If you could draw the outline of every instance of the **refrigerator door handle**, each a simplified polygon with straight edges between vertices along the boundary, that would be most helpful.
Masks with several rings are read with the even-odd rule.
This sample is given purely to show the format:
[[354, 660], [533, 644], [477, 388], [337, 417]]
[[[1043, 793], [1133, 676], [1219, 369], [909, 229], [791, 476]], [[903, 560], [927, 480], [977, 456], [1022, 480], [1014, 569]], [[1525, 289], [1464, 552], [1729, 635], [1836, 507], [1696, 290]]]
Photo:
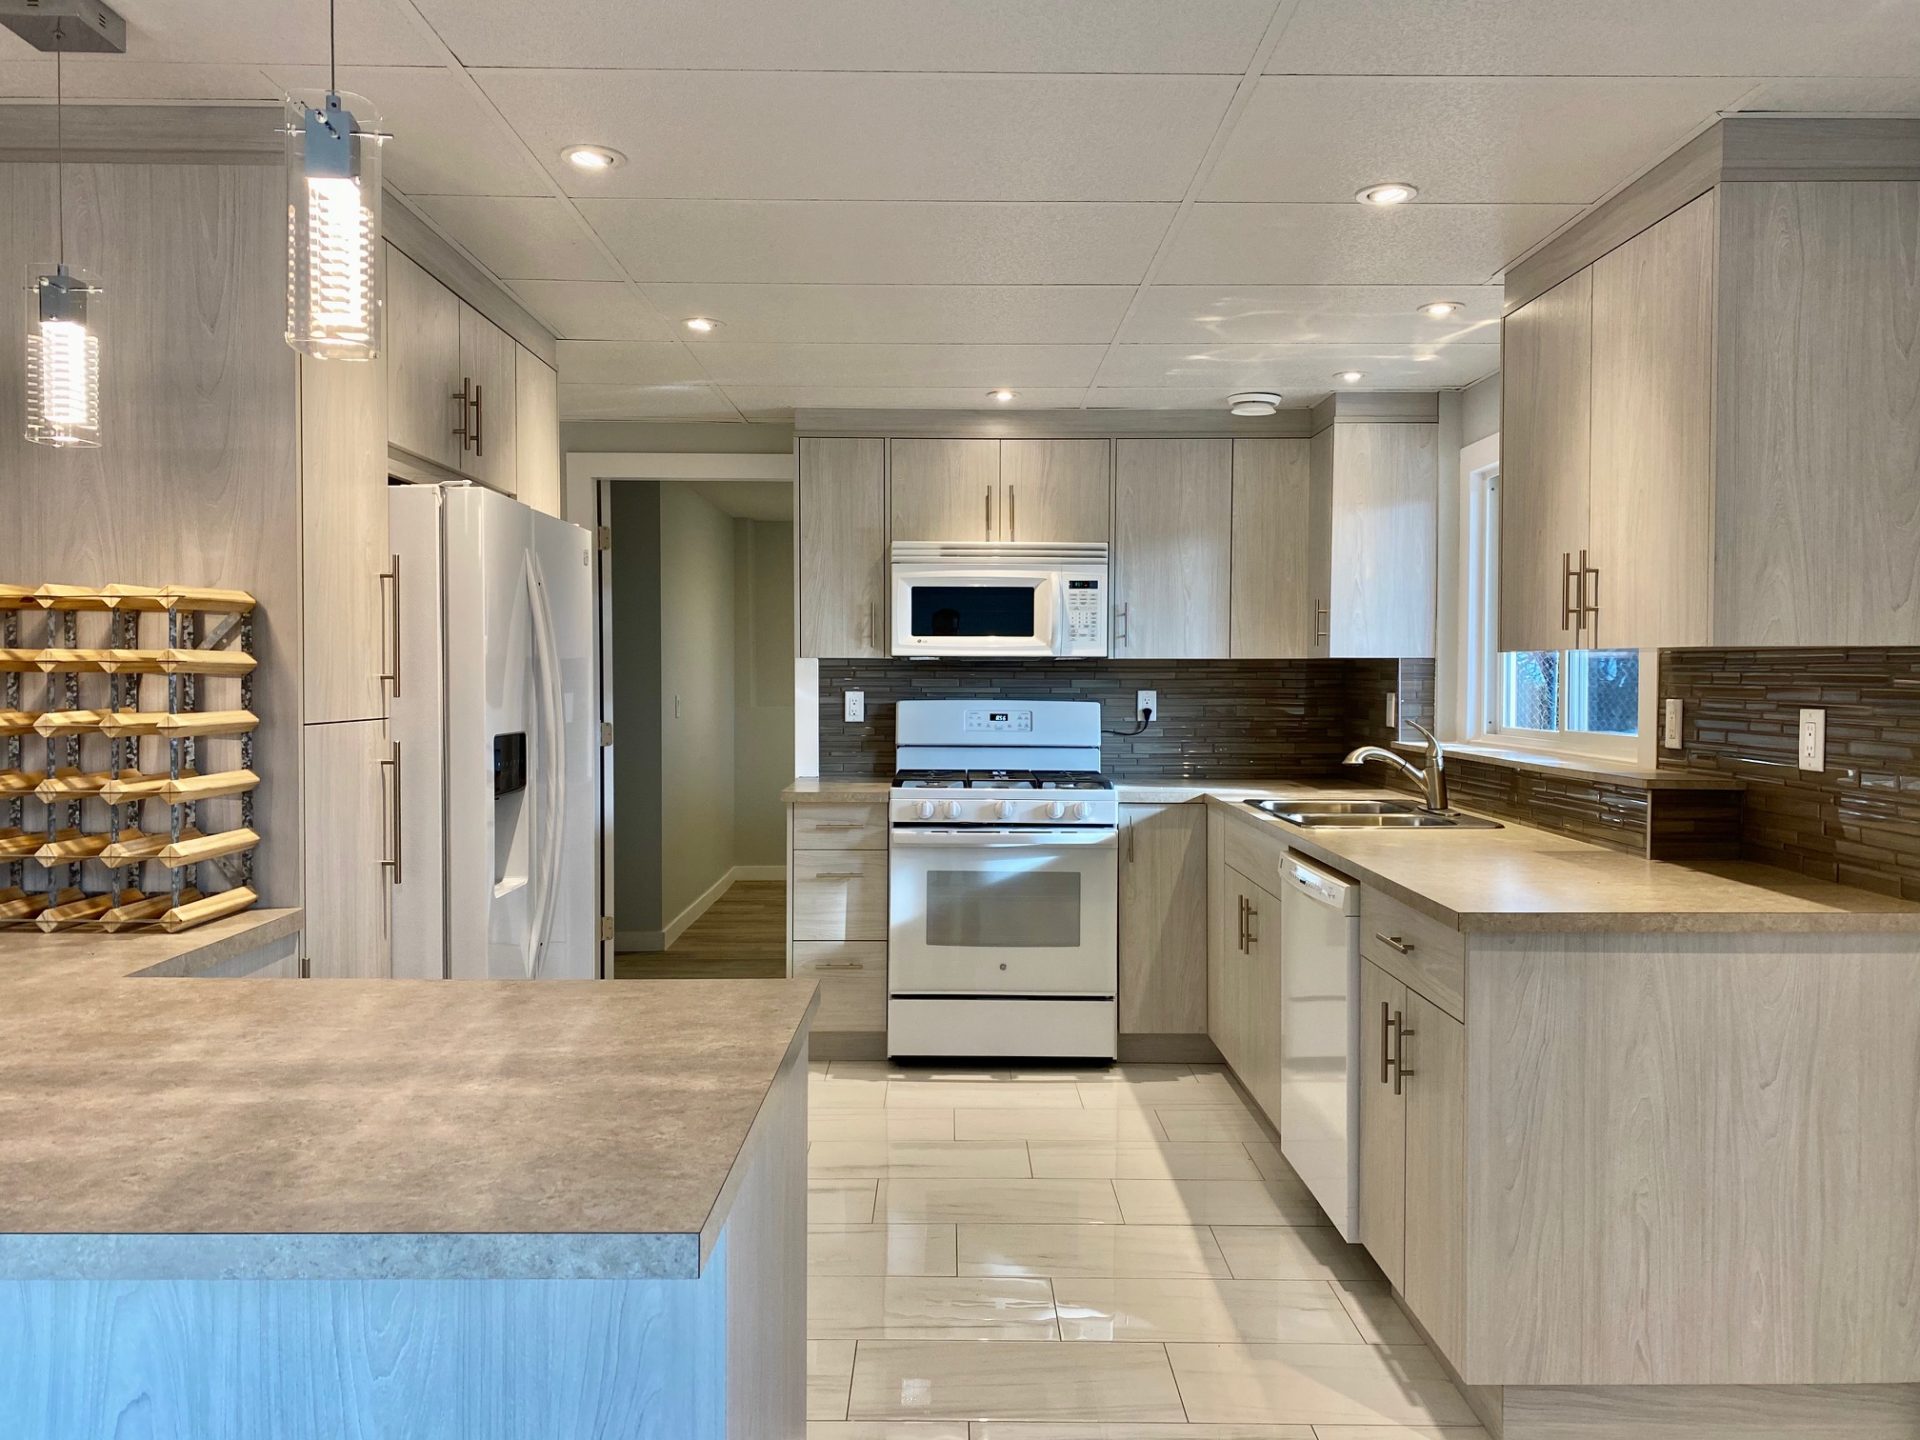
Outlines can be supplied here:
[[562, 731], [564, 725], [557, 638], [537, 554], [528, 551], [526, 577], [533, 620], [532, 637], [539, 674], [545, 723], [544, 778], [549, 821], [541, 866], [542, 885], [536, 895], [536, 912], [530, 936], [527, 975], [537, 979], [552, 925], [562, 838], [565, 832], [566, 787], [564, 781], [565, 749]]

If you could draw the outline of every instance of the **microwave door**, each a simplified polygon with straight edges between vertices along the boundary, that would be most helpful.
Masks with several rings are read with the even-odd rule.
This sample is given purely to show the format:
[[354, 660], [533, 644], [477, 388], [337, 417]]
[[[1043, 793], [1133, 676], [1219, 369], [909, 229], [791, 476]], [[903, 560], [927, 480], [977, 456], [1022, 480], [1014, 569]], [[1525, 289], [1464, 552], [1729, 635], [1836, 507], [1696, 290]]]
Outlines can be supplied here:
[[1055, 652], [1056, 618], [1051, 575], [1015, 575], [1002, 571], [896, 571], [893, 600], [894, 654], [943, 656], [1048, 655]]

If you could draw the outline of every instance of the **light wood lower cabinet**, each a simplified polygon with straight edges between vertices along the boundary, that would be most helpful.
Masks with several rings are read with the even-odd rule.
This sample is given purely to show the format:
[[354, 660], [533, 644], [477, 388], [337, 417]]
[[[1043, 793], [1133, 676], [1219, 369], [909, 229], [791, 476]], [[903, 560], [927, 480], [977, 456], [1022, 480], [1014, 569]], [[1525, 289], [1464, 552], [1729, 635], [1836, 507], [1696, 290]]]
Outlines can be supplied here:
[[1396, 1016], [1404, 1017], [1408, 1005], [1406, 987], [1370, 961], [1361, 962], [1361, 1061], [1359, 1238], [1393, 1286], [1404, 1291], [1405, 1274], [1406, 1158], [1406, 1106], [1392, 1088]]
[[1210, 1034], [1227, 1063], [1270, 1123], [1279, 1128], [1281, 963], [1279, 900], [1263, 887], [1228, 865], [1218, 895], [1226, 901], [1224, 911], [1215, 900], [1215, 938], [1209, 954]]
[[829, 941], [794, 943], [794, 977], [819, 982], [821, 1003], [814, 1022], [815, 1031], [840, 1032], [883, 1032], [886, 1025], [886, 983], [887, 945], [879, 942]]
[[1206, 808], [1204, 804], [1122, 805], [1119, 866], [1119, 1027], [1122, 1034], [1200, 1034], [1207, 1029], [1207, 885]]
[[316, 978], [385, 978], [391, 974], [390, 873], [382, 862], [392, 854], [390, 769], [383, 764], [390, 752], [383, 720], [305, 725], [304, 742], [306, 942], [309, 974]]
[[885, 941], [888, 937], [888, 854], [883, 851], [795, 851], [793, 857], [793, 934], [795, 940], [842, 940]]

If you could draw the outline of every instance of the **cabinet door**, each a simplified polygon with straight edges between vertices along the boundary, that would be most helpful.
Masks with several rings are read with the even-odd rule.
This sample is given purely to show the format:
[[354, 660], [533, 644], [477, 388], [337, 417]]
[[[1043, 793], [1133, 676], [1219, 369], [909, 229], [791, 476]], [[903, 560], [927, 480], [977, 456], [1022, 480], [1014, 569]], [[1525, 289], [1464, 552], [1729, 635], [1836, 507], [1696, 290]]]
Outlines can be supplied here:
[[1589, 545], [1589, 515], [1592, 376], [1592, 270], [1581, 271], [1506, 317], [1503, 330], [1503, 405], [1499, 494], [1499, 647], [1504, 651], [1556, 650], [1581, 647], [1574, 573]]
[[317, 978], [386, 978], [391, 974], [390, 873], [381, 862], [392, 854], [392, 771], [381, 763], [390, 755], [383, 721], [375, 720], [303, 726], [305, 815], [303, 836], [307, 913], [305, 931], [310, 974]]
[[557, 374], [529, 350], [516, 344], [515, 399], [518, 478], [515, 492], [521, 501], [554, 517], [564, 518], [564, 484], [558, 420]]
[[998, 538], [1003, 519], [999, 513], [1000, 441], [965, 439], [896, 439], [890, 442], [888, 474], [892, 539], [914, 541], [986, 541]]
[[1119, 881], [1119, 1024], [1122, 1034], [1201, 1034], [1206, 1028], [1206, 884], [1206, 806], [1197, 804], [1123, 805]]
[[387, 462], [387, 383], [384, 357], [362, 364], [319, 360], [300, 358], [304, 720], [310, 723], [381, 719], [385, 714], [392, 597], [382, 576], [390, 569]]
[[1209, 806], [1207, 810], [1207, 896], [1208, 918], [1207, 955], [1207, 1034], [1224, 1059], [1228, 1043], [1226, 1031], [1231, 1013], [1226, 1002], [1227, 971], [1239, 941], [1237, 891], [1232, 884], [1232, 873], [1224, 863], [1224, 819]]
[[1465, 1026], [1414, 992], [1408, 992], [1404, 1063], [1412, 1073], [1405, 1083], [1405, 1254], [1403, 1291], [1409, 1306], [1442, 1351], [1453, 1358], [1459, 1357], [1464, 1315], [1465, 1145]]
[[1438, 471], [1437, 424], [1366, 422], [1334, 425], [1330, 615], [1327, 620], [1331, 656], [1347, 658], [1399, 658], [1433, 655], [1437, 573]]
[[1310, 558], [1310, 441], [1303, 439], [1250, 439], [1233, 441], [1232, 542], [1230, 646], [1232, 658], [1298, 658], [1313, 655], [1315, 617]]
[[1096, 440], [1008, 440], [1000, 442], [1001, 499], [997, 519], [1001, 539], [1022, 542], [1106, 543], [1111, 531], [1111, 466], [1109, 441]]
[[1277, 1131], [1280, 1123], [1282, 968], [1280, 900], [1263, 887], [1248, 882], [1248, 943], [1242, 1000], [1245, 1032], [1242, 1042], [1243, 1060], [1238, 1072], [1250, 1095]]
[[1713, 466], [1714, 298], [1717, 193], [1711, 191], [1593, 263], [1593, 350], [1591, 556], [1587, 580], [1588, 648], [1700, 647], [1709, 643], [1714, 543]]
[[479, 312], [462, 303], [459, 317], [461, 376], [472, 386], [472, 402], [468, 408], [469, 433], [465, 456], [457, 467], [478, 481], [505, 494], [514, 494], [518, 483], [516, 433], [516, 342]]
[[460, 417], [456, 395], [461, 381], [461, 303], [455, 295], [391, 245], [386, 252], [387, 313], [385, 323], [390, 443], [406, 452], [454, 470], [462, 466], [462, 452], [453, 430]]
[[1232, 476], [1232, 440], [1222, 439], [1176, 440], [1122, 440], [1115, 442], [1114, 548], [1112, 563], [1115, 606], [1110, 653], [1119, 659], [1226, 658], [1229, 652]]
[[1334, 426], [1329, 424], [1312, 438], [1309, 445], [1308, 554], [1308, 582], [1312, 612], [1310, 657], [1325, 658], [1331, 653], [1328, 624], [1332, 600], [1332, 541]]
[[1394, 1017], [1405, 1017], [1409, 997], [1406, 988], [1370, 961], [1361, 960], [1361, 1061], [1359, 1238], [1388, 1279], [1404, 1292], [1406, 1272], [1406, 1102], [1394, 1093], [1391, 1069]]
[[886, 560], [886, 441], [878, 439], [807, 439], [800, 440], [796, 516], [798, 532], [800, 653], [806, 657], [869, 658], [887, 654], [885, 586]]

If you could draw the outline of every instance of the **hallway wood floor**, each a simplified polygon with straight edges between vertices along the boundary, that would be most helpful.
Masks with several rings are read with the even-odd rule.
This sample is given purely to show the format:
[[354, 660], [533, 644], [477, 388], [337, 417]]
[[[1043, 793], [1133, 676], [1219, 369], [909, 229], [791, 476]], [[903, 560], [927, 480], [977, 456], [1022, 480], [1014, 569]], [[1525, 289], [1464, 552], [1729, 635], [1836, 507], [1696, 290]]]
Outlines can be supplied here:
[[624, 952], [617, 955], [615, 974], [618, 979], [751, 978], [785, 978], [786, 886], [784, 880], [742, 881], [735, 884], [664, 952]]

